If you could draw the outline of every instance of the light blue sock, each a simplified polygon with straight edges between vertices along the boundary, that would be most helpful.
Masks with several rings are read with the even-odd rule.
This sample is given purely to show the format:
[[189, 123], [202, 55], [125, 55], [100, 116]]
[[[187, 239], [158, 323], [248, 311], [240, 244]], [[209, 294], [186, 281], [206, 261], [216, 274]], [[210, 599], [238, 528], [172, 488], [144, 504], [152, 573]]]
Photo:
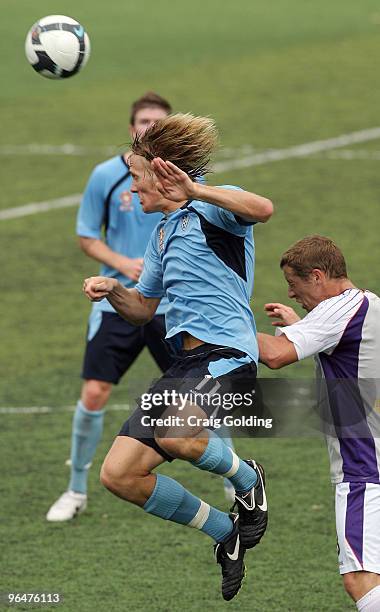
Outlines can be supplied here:
[[71, 477], [69, 485], [69, 489], [79, 493], [87, 494], [88, 464], [92, 461], [98, 444], [102, 436], [104, 416], [104, 410], [94, 411], [87, 410], [79, 399], [73, 419], [72, 432], [71, 461]]
[[[222, 425], [218, 430], [218, 435], [224, 442], [228, 447], [234, 451], [234, 444], [229, 432], [229, 428], [225, 425]], [[231, 482], [228, 478], [224, 478], [223, 480], [224, 486], [225, 488], [229, 489], [229, 488], [233, 489], [234, 488]]]
[[247, 464], [238, 457], [233, 450], [226, 445], [223, 440], [214, 434], [211, 434], [206, 449], [201, 457], [198, 460], [190, 462], [200, 469], [221, 475], [229, 479], [238, 493], [244, 493], [250, 490], [257, 482], [257, 476], [255, 471]]
[[161, 474], [156, 475], [156, 484], [152, 494], [143, 507], [146, 512], [174, 522], [198, 529], [209, 535], [217, 542], [224, 541], [233, 529], [233, 524], [228, 514], [220, 511], [210, 506], [184, 488], [181, 484], [171, 478]]

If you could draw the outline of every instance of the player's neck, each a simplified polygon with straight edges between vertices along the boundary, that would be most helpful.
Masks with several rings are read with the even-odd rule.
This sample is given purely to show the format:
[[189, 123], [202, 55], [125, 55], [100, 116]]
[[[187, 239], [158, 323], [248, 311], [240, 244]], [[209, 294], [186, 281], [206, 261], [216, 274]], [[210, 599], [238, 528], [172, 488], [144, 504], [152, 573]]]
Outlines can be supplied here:
[[168, 215], [177, 210], [186, 204], [186, 200], [185, 200], [181, 202], [175, 202], [165, 199], [161, 207], [161, 211], [166, 215]]
[[355, 288], [355, 285], [348, 279], [332, 279], [327, 283], [325, 291], [325, 297], [322, 299], [327, 299], [332, 297], [336, 297], [348, 289]]

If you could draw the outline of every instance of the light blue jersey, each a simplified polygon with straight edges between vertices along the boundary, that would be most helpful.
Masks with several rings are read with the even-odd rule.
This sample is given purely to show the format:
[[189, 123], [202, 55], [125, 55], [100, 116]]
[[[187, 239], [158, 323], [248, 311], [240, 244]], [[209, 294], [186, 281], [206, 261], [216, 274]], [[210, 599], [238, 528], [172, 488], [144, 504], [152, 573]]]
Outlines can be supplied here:
[[[137, 195], [130, 192], [132, 177], [123, 156], [116, 156], [96, 166], [90, 177], [84, 193], [78, 214], [76, 231], [79, 236], [91, 238], [102, 239], [104, 230], [104, 240], [111, 250], [130, 258], [142, 258], [153, 230], [162, 217], [162, 213], [144, 214]], [[130, 288], [136, 286], [133, 281], [116, 270], [106, 265], [101, 265], [100, 275], [116, 278], [126, 287]], [[106, 299], [93, 304], [93, 310], [100, 311], [116, 312]], [[168, 305], [165, 298], [160, 305], [157, 314], [164, 314]]]
[[[198, 201], [192, 201], [162, 219], [153, 233], [146, 252], [144, 270], [136, 287], [139, 292], [147, 297], [161, 297], [166, 294], [169, 304], [166, 316], [167, 337], [175, 349], [182, 346], [182, 332], [186, 332], [205, 342], [236, 348], [244, 352], [257, 363], [258, 353], [255, 322], [250, 306], [250, 298], [253, 289], [254, 275], [254, 245], [252, 227], [232, 213], [209, 203]], [[230, 185], [223, 188], [240, 189]]]

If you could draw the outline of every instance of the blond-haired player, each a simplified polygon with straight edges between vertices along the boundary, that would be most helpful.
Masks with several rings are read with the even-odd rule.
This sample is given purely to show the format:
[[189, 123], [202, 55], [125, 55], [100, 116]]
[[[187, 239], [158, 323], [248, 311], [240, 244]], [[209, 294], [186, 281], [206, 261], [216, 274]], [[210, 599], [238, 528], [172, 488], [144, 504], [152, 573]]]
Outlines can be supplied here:
[[[142, 325], [151, 320], [162, 296], [167, 295], [169, 304], [166, 316], [166, 336], [177, 356], [174, 364], [143, 397], [144, 401], [122, 427], [103, 464], [101, 480], [108, 489], [121, 498], [138, 505], [150, 514], [201, 530], [215, 539], [215, 555], [222, 568], [222, 595], [230, 600], [239, 590], [244, 574], [244, 551], [256, 545], [265, 531], [267, 522], [267, 506], [262, 468], [252, 460], [243, 462], [221, 439], [202, 425], [202, 420], [215, 412], [215, 402], [200, 403], [191, 399], [197, 391], [207, 398], [221, 398], [220, 411], [223, 415], [223, 394], [253, 392], [258, 355], [254, 320], [249, 303], [253, 285], [254, 257], [252, 225], [269, 220], [273, 210], [271, 200], [232, 186], [208, 186], [196, 182], [197, 178], [207, 173], [209, 160], [217, 140], [215, 124], [208, 118], [178, 114], [159, 120], [133, 143], [129, 165], [133, 179], [132, 191], [138, 194], [144, 211], [148, 213], [163, 212], [165, 216], [153, 233], [145, 255], [143, 272], [135, 289], [126, 289], [115, 279], [95, 277], [85, 280], [84, 291], [91, 300], [107, 299], [121, 315], [133, 324]], [[235, 487], [238, 514], [221, 512], [188, 491], [177, 481], [152, 471], [159, 465], [177, 458], [189, 462], [197, 468], [228, 477]], [[168, 417], [181, 419], [168, 426], [161, 420]], [[190, 398], [180, 410], [177, 399]], [[199, 425], [192, 425], [194, 417], [202, 419]], [[150, 410], [146, 409], [147, 398], [151, 398]]]

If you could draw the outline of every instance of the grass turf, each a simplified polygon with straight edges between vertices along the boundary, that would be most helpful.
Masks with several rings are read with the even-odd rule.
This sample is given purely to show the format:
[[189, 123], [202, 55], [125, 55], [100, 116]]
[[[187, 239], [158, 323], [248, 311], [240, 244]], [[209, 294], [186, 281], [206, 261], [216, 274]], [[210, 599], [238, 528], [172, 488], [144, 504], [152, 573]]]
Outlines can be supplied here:
[[[92, 167], [103, 158], [98, 148], [110, 145], [120, 152], [127, 139], [128, 108], [131, 101], [148, 89], [156, 89], [172, 101], [175, 109], [213, 115], [220, 127], [222, 145], [232, 149], [250, 145], [256, 149], [281, 148], [377, 126], [380, 91], [377, 87], [380, 17], [376, 0], [321, 1], [315, 5], [301, 0], [221, 3], [216, 0], [186, 2], [149, 1], [133, 5], [115, 0], [106, 7], [98, 1], [33, 2], [4, 0], [0, 31], [7, 58], [0, 67], [2, 132], [0, 209], [80, 192]], [[70, 415], [58, 408], [76, 402], [81, 384], [79, 380], [88, 305], [81, 295], [82, 278], [97, 271], [97, 265], [79, 253], [74, 235], [75, 207], [0, 222], [3, 276], [0, 358], [3, 375], [0, 384], [0, 406], [57, 406], [55, 413], [44, 415], [2, 415], [3, 495], [6, 520], [2, 528], [8, 554], [2, 570], [2, 590], [59, 590], [65, 594], [65, 610], [187, 610], [254, 607], [266, 612], [339, 611], [354, 609], [341, 588], [336, 563], [332, 494], [329, 486], [326, 451], [320, 439], [238, 440], [238, 450], [245, 456], [255, 455], [266, 465], [271, 509], [270, 528], [261, 546], [247, 555], [248, 578], [237, 599], [226, 605], [219, 596], [219, 569], [213, 565], [210, 542], [201, 534], [147, 516], [103, 491], [97, 481], [98, 467], [124, 416], [113, 411], [107, 415], [105, 435], [90, 476], [90, 505], [87, 514], [69, 525], [47, 525], [43, 516], [52, 501], [65, 488], [68, 474], [63, 464], [69, 452]], [[259, 329], [270, 329], [262, 311], [265, 301], [286, 300], [286, 288], [277, 265], [282, 251], [293, 241], [308, 233], [323, 232], [336, 239], [346, 255], [351, 276], [359, 286], [378, 291], [380, 278], [378, 268], [378, 161], [331, 159], [323, 154], [303, 159], [291, 159], [210, 177], [215, 184], [234, 183], [269, 196], [276, 204], [276, 214], [268, 225], [255, 229], [257, 251], [256, 284], [253, 305]], [[77, 77], [58, 83], [40, 78], [27, 64], [22, 52], [25, 32], [38, 17], [56, 12], [72, 15], [84, 23], [94, 47], [88, 66]], [[177, 462], [163, 469], [214, 504], [225, 508], [220, 480]], [[149, 357], [145, 353], [114, 393], [112, 402], [132, 402], [155, 372]], [[68, 142], [95, 149], [86, 156], [40, 155], [2, 155], [2, 146], [34, 143], [60, 145]], [[280, 373], [286, 377], [312, 376], [312, 364], [309, 360]], [[376, 151], [377, 141], [349, 147]], [[262, 368], [261, 376], [274, 375]]]

